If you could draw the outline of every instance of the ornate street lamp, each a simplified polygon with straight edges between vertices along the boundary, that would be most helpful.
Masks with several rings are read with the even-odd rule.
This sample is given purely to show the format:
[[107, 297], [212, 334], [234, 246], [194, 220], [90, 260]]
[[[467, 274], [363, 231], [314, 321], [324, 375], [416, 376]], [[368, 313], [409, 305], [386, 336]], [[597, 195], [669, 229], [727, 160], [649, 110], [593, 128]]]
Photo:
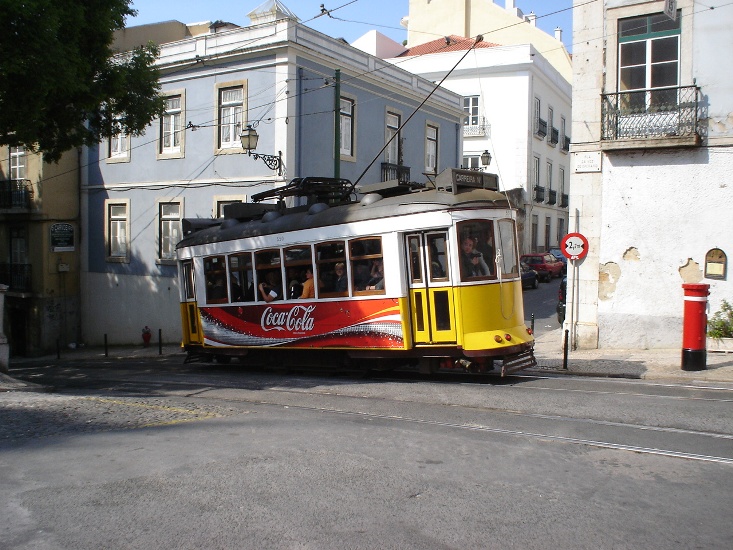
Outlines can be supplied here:
[[282, 175], [282, 154], [279, 150], [278, 155], [271, 155], [259, 154], [254, 152], [257, 146], [259, 136], [256, 131], [251, 125], [247, 125], [246, 129], [243, 130], [240, 136], [242, 147], [247, 153], [250, 156], [256, 160], [261, 159], [270, 169], [278, 171], [278, 175]]
[[488, 166], [490, 163], [492, 158], [490, 153], [486, 149], [480, 156], [482, 166]]

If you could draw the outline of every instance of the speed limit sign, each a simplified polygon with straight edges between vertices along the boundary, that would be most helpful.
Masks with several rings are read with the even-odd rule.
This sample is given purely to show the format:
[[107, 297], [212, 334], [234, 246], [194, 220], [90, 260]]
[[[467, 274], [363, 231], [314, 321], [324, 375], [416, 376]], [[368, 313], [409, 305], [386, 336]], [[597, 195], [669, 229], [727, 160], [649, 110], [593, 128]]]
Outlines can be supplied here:
[[568, 233], [561, 241], [560, 248], [563, 255], [570, 260], [575, 260], [582, 259], [588, 254], [588, 241], [586, 237], [579, 233]]

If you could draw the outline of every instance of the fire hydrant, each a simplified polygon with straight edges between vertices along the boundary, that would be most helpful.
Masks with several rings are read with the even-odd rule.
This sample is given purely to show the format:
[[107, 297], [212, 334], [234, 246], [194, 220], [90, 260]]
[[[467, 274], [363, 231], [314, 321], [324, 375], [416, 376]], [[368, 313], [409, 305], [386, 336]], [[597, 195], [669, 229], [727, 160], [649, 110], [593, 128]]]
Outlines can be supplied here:
[[151, 339], [151, 330], [147, 325], [143, 328], [142, 333], [142, 337], [144, 344], [145, 347], [148, 347]]

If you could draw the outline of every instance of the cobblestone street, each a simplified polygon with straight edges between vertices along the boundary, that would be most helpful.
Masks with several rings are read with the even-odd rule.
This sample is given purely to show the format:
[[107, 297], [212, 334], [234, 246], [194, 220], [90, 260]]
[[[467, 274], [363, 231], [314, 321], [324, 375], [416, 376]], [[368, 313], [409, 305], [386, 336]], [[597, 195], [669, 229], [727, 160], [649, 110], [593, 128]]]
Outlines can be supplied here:
[[118, 396], [111, 397], [80, 395], [63, 395], [29, 392], [8, 392], [3, 395], [3, 405], [0, 409], [0, 441], [9, 440], [18, 441], [40, 437], [84, 433], [89, 433], [170, 425], [228, 416], [242, 412], [228, 407], [207, 406], [191, 401], [163, 398], [122, 397]]

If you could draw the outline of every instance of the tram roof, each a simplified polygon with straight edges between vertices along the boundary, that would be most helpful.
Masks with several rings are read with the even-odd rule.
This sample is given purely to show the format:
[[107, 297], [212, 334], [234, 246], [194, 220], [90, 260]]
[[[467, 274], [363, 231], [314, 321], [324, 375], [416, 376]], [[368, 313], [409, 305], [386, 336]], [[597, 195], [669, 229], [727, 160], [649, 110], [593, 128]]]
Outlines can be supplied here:
[[280, 209], [268, 204], [251, 205], [257, 213], [248, 219], [226, 218], [222, 220], [184, 220], [184, 232], [190, 232], [177, 244], [178, 248], [291, 232], [365, 221], [459, 208], [510, 208], [506, 195], [493, 190], [476, 188], [454, 189], [450, 188], [425, 189], [391, 197], [388, 189], [382, 193], [368, 192], [358, 201], [331, 206], [323, 202], [317, 202], [308, 206]]

